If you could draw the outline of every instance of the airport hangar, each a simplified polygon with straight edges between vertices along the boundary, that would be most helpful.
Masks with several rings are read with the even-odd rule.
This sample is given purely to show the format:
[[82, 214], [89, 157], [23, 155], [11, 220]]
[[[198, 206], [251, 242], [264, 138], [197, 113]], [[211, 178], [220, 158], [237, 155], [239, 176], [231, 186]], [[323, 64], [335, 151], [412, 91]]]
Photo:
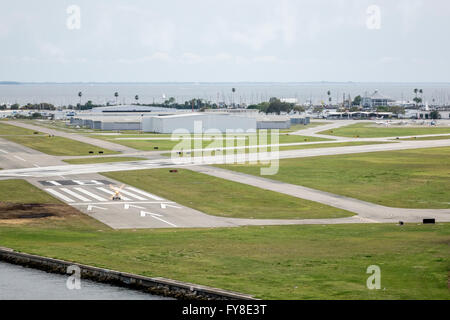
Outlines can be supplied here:
[[232, 130], [253, 131], [257, 129], [289, 129], [290, 125], [299, 123], [308, 124], [310, 118], [304, 118], [274, 115], [269, 116], [256, 113], [248, 113], [246, 112], [239, 114], [225, 110], [221, 112], [193, 112], [189, 110], [178, 110], [174, 109], [131, 105], [127, 106], [100, 107], [84, 112], [80, 112], [70, 118], [70, 125], [105, 131], [111, 131], [132, 130], [145, 132], [164, 133], [171, 133], [177, 129], [184, 129], [191, 133], [194, 133], [194, 126], [196, 122], [201, 121], [202, 127], [202, 132], [213, 129], [223, 132], [227, 130]]

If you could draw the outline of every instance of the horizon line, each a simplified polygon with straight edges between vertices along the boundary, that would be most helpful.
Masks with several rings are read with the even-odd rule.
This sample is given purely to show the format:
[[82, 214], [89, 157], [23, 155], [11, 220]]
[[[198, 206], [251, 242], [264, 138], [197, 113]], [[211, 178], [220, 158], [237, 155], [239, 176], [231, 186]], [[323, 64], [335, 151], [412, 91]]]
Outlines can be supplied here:
[[245, 84], [450, 84], [450, 81], [384, 81], [15, 81], [5, 80], [0, 82], [0, 84], [6, 85], [11, 84], [11, 85], [30, 84], [240, 84], [238, 83]]

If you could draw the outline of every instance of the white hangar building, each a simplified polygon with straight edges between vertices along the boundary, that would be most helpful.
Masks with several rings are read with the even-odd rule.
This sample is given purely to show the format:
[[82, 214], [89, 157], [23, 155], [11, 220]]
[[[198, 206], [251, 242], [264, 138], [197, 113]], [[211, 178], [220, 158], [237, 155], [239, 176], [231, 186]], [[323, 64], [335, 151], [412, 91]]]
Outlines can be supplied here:
[[252, 130], [256, 131], [257, 127], [257, 122], [255, 118], [246, 117], [227, 114], [203, 113], [190, 113], [188, 114], [179, 114], [155, 116], [144, 116], [142, 122], [142, 131], [146, 132], [165, 133], [172, 133], [178, 129], [183, 129], [189, 131], [190, 133], [194, 133], [194, 126], [197, 122], [198, 126], [200, 121], [202, 132], [213, 129], [218, 130], [224, 133], [228, 130], [241, 130], [245, 131]]

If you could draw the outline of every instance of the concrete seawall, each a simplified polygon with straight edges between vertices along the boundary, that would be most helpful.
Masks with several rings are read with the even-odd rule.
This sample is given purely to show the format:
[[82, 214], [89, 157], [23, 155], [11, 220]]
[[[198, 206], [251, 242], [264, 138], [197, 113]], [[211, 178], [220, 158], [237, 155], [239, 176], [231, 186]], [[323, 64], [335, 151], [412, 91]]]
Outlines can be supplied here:
[[67, 274], [67, 268], [74, 265], [79, 267], [81, 272], [81, 278], [115, 285], [144, 291], [156, 295], [171, 297], [184, 300], [251, 300], [256, 299], [249, 295], [243, 294], [210, 287], [177, 281], [158, 277], [154, 278], [95, 267], [67, 261], [34, 255], [14, 251], [13, 249], [0, 247], [0, 260], [10, 263], [38, 269], [48, 272], [62, 274]]

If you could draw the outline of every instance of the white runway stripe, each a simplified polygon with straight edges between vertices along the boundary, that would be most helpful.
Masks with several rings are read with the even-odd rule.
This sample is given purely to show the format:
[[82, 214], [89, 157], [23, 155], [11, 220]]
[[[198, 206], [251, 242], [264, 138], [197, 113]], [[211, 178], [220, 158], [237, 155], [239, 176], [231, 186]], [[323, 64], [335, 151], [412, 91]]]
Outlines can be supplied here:
[[132, 187], [127, 187], [127, 189], [132, 191], [143, 195], [155, 200], [162, 201], [166, 200], [157, 196], [146, 192]]
[[55, 181], [46, 181], [56, 186], [60, 186], [61, 184]]
[[121, 189], [121, 193], [125, 194], [136, 199], [144, 201], [144, 200], [148, 200], [147, 199], [142, 197], [138, 195], [136, 195], [128, 191], [122, 190]]
[[174, 227], [178, 227], [176, 225], [160, 218], [154, 215], [149, 215], [153, 218], [156, 219], [165, 223]]
[[[106, 193], [110, 195], [114, 195], [115, 193], [111, 190], [109, 190], [105, 188], [101, 187], [97, 187], [97, 189]], [[121, 195], [122, 200], [129, 201], [133, 200], [132, 199], [122, 196]]]
[[26, 160], [19, 156], [15, 156], [17, 155], [13, 156], [17, 159], [18, 159], [22, 161], [26, 161]]
[[76, 193], [69, 189], [65, 188], [61, 188], [59, 189], [78, 199], [82, 201], [86, 201], [87, 202], [91, 201], [91, 200], [81, 195]]
[[88, 191], [83, 189], [84, 188], [74, 188], [74, 189], [91, 197], [99, 201], [107, 201], [107, 199], [105, 199], [99, 196]]
[[55, 190], [51, 189], [46, 189], [44, 190], [50, 193], [67, 202], [73, 202], [75, 201], [70, 198], [60, 193]]

